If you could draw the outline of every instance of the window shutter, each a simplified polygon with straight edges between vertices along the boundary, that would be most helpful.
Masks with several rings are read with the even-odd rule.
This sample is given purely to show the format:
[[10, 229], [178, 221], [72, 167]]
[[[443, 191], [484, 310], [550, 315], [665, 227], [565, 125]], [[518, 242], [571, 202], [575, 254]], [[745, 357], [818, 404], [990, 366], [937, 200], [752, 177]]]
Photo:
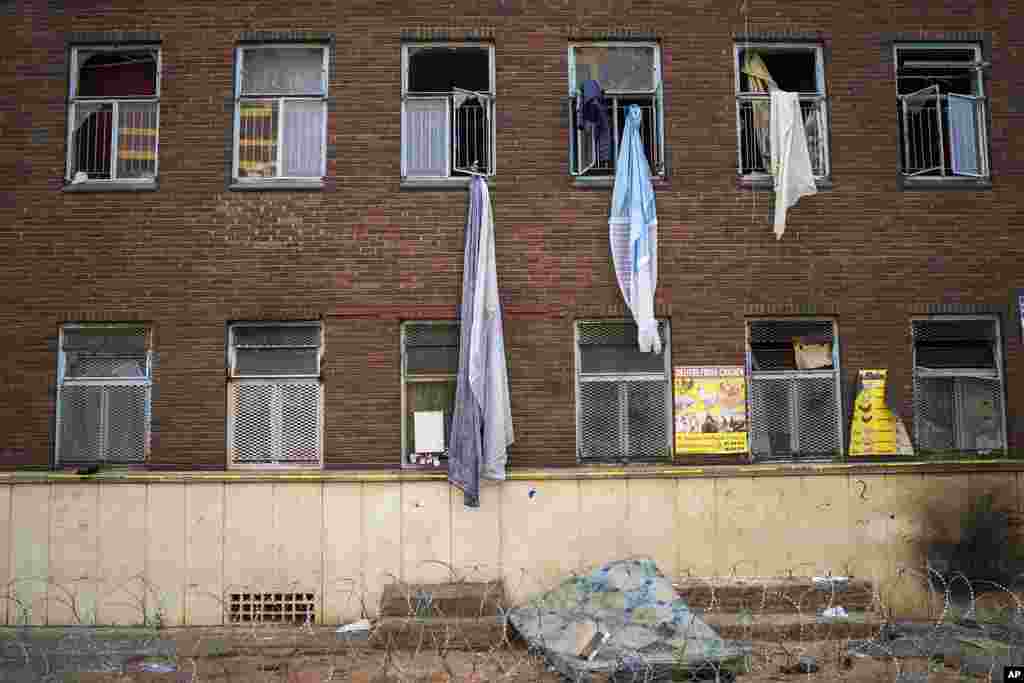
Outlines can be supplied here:
[[402, 175], [408, 177], [414, 176], [445, 177], [449, 175], [450, 161], [450, 117], [448, 96], [447, 97], [425, 98], [406, 99], [403, 106], [402, 139]]
[[951, 158], [951, 169], [953, 174], [978, 177], [982, 175], [978, 142], [978, 111], [981, 98], [954, 94], [949, 94], [947, 111]]

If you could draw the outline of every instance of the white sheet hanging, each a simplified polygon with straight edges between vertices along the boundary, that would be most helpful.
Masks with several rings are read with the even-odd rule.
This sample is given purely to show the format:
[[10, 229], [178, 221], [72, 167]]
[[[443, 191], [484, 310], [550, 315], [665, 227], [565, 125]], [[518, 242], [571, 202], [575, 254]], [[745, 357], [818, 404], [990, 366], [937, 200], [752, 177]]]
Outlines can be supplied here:
[[797, 93], [772, 90], [771, 98], [770, 147], [776, 197], [775, 204], [774, 231], [778, 241], [785, 230], [787, 212], [801, 197], [816, 194], [817, 190], [807, 144], [805, 128]]

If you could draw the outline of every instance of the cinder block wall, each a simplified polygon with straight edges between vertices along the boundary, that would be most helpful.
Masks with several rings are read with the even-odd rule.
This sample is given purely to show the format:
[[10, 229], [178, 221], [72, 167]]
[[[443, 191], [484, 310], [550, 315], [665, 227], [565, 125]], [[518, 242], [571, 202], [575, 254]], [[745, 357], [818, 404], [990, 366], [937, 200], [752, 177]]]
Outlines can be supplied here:
[[[334, 2], [143, 3], [114, 0], [92, 5], [25, 0], [8, 5], [0, 63], [0, 345], [0, 468], [46, 467], [56, 361], [53, 344], [59, 322], [78, 319], [140, 319], [154, 322], [159, 359], [153, 415], [159, 423], [150, 464], [170, 468], [222, 468], [225, 464], [224, 322], [229, 319], [327, 316], [325, 463], [393, 467], [399, 462], [399, 321], [406, 318], [455, 316], [459, 299], [466, 192], [400, 192], [400, 41], [403, 33], [433, 29], [453, 41], [474, 30], [494, 40], [497, 76], [497, 176], [492, 180], [499, 278], [504, 305], [516, 441], [512, 465], [574, 465], [573, 319], [624, 314], [607, 248], [609, 192], [573, 188], [567, 171], [566, 48], [570, 37], [657, 37], [662, 43], [669, 182], [657, 191], [660, 249], [657, 314], [671, 317], [673, 364], [733, 364], [742, 362], [744, 313], [754, 310], [784, 312], [799, 304], [839, 317], [845, 380], [862, 367], [889, 367], [895, 409], [911, 417], [909, 315], [927, 304], [975, 305], [1005, 312], [1024, 248], [1017, 239], [1024, 187], [1018, 130], [1022, 120], [1020, 54], [1024, 20], [1002, 3], [895, 2], [864, 10], [838, 0], [798, 4], [755, 0], [741, 16], [735, 2], [500, 0], [423, 5]], [[818, 36], [825, 48], [834, 187], [797, 205], [781, 242], [772, 235], [767, 194], [737, 189], [733, 46], [736, 33]], [[328, 125], [328, 184], [322, 192], [229, 192], [233, 47], [256, 32], [290, 32], [334, 40]], [[162, 47], [159, 191], [143, 193], [61, 193], [65, 149], [68, 41], [114, 31], [125, 37], [158, 37]], [[898, 187], [896, 113], [891, 40], [916, 37], [937, 40], [979, 37], [990, 49], [992, 190], [911, 192]], [[1015, 333], [1006, 343], [1010, 444], [1023, 446], [1014, 398], [1024, 389], [1024, 355]]]

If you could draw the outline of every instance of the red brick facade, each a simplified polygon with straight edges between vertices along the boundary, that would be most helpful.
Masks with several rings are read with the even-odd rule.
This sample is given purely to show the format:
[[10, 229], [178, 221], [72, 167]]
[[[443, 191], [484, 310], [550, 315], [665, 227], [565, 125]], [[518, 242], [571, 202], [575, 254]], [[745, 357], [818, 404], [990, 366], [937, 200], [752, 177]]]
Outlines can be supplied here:
[[[625, 315], [608, 254], [609, 189], [575, 188], [568, 173], [566, 89], [568, 40], [605, 37], [611, 32], [661, 41], [669, 180], [656, 189], [660, 228], [657, 315], [671, 317], [673, 365], [743, 364], [745, 316], [813, 311], [839, 320], [844, 386], [860, 368], [889, 367], [894, 409], [911, 416], [911, 317], [941, 303], [1003, 315], [1010, 447], [1024, 446], [1018, 397], [1024, 390], [1024, 353], [1010, 303], [1024, 249], [1014, 236], [1024, 212], [1022, 66], [1024, 19], [1008, 2], [895, 2], [856, 8], [849, 2], [745, 2], [745, 17], [734, 2], [503, 0], [420, 4], [321, 2], [52, 2], [20, 0], [6, 3], [0, 87], [0, 259], [4, 280], [0, 301], [0, 468], [46, 467], [49, 461], [57, 326], [68, 320], [146, 320], [156, 329], [153, 467], [221, 468], [225, 467], [225, 322], [238, 319], [325, 318], [325, 465], [398, 466], [400, 445], [400, 320], [455, 317], [460, 293], [467, 192], [400, 190], [400, 46], [403, 35], [459, 40], [471, 32], [495, 44], [497, 84], [497, 173], [491, 182], [516, 442], [510, 452], [513, 467], [575, 465], [573, 319]], [[797, 204], [781, 242], [772, 235], [768, 194], [737, 187], [733, 44], [742, 32], [816, 38], [823, 44], [831, 120], [832, 188]], [[328, 181], [323, 191], [230, 191], [233, 49], [249, 32], [299, 32], [295, 37], [333, 38], [328, 125]], [[162, 53], [158, 189], [152, 192], [63, 192], [69, 45], [113, 31], [138, 39], [158, 38]], [[977, 39], [988, 52], [992, 188], [913, 192], [899, 183], [892, 41]]]

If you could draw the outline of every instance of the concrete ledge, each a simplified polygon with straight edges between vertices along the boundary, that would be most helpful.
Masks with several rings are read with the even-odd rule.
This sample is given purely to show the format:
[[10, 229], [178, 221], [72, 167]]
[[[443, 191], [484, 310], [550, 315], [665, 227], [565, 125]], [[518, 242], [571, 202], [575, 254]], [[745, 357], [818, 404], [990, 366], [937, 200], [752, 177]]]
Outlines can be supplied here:
[[[883, 461], [847, 463], [790, 463], [688, 466], [674, 465], [648, 466], [594, 465], [560, 468], [534, 468], [514, 469], [508, 472], [507, 481], [560, 480], [665, 479], [811, 476], [873, 474], [946, 474], [976, 472], [1024, 472], [1024, 460], [997, 459], [981, 460], [899, 460], [895, 458]], [[110, 469], [91, 475], [80, 475], [70, 472], [20, 471], [0, 473], [0, 484], [77, 483], [88, 481], [100, 483], [141, 483], [154, 482], [177, 483], [290, 482], [382, 482], [447, 481], [447, 472], [387, 470], [321, 470], [313, 471], [292, 469], [245, 471], [169, 471], [163, 472]]]

